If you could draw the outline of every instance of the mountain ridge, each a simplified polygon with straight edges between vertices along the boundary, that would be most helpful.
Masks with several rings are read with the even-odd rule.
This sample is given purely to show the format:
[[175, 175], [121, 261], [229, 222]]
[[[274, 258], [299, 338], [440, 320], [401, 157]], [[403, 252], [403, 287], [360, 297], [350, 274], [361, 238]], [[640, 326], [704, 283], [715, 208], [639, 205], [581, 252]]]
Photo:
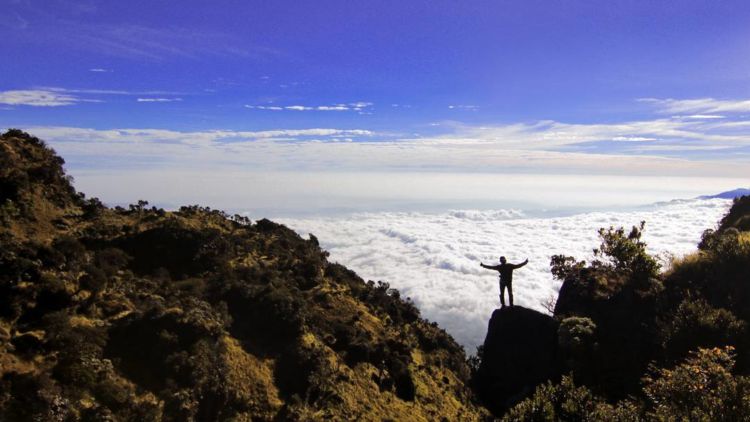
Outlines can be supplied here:
[[722, 199], [734, 199], [739, 197], [746, 196], [750, 195], [750, 189], [742, 188], [738, 188], [736, 189], [722, 192], [717, 194], [711, 195], [705, 195], [697, 197], [697, 199], [713, 199], [717, 198]]

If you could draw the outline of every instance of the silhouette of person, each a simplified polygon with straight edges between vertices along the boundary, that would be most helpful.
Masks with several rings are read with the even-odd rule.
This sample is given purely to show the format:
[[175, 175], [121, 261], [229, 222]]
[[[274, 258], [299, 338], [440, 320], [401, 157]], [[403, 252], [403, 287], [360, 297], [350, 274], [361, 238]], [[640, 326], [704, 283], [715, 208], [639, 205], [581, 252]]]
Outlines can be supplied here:
[[505, 306], [504, 294], [507, 286], [509, 301], [509, 305], [513, 306], [512, 282], [513, 270], [524, 266], [528, 263], [528, 259], [519, 264], [511, 264], [507, 262], [505, 256], [499, 257], [500, 265], [486, 265], [480, 262], [480, 264], [483, 268], [495, 270], [499, 272], [500, 299], [501, 307]]

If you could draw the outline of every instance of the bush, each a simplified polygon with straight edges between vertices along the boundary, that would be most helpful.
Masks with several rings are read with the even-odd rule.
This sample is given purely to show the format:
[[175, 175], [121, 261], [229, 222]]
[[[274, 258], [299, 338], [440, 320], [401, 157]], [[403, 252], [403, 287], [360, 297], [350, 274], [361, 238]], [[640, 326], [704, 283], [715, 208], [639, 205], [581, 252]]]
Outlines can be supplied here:
[[102, 202], [98, 198], [94, 197], [86, 200], [82, 198], [82, 203], [81, 208], [83, 212], [83, 217], [86, 219], [94, 219], [99, 216], [106, 208]]
[[522, 421], [579, 421], [596, 420], [591, 417], [596, 411], [598, 406], [602, 405], [603, 401], [594, 395], [585, 387], [576, 386], [571, 377], [564, 376], [559, 384], [548, 383], [540, 385], [532, 396], [521, 402], [514, 407], [504, 416], [503, 421], [511, 422]]
[[72, 420], [71, 404], [63, 397], [61, 388], [44, 373], [36, 375], [31, 373], [21, 374], [12, 372], [4, 375], [0, 380], [0, 420], [15, 421], [53, 421]]
[[90, 291], [93, 294], [97, 294], [105, 288], [107, 283], [107, 274], [101, 269], [92, 265], [86, 266], [86, 273], [81, 276], [79, 280], [80, 288]]
[[561, 353], [565, 361], [567, 367], [577, 375], [582, 375], [588, 378], [584, 373], [587, 369], [591, 369], [592, 359], [598, 347], [596, 340], [596, 332], [597, 326], [591, 319], [584, 317], [569, 317], [562, 320], [558, 329], [558, 340]]
[[750, 232], [741, 232], [731, 227], [722, 231], [706, 231], [700, 246], [701, 252], [696, 258], [685, 260], [676, 265], [668, 278], [670, 290], [673, 297], [680, 298], [686, 290], [706, 300], [712, 307], [729, 309], [733, 314], [746, 321], [750, 321], [750, 284], [747, 275], [750, 270]]
[[86, 261], [86, 248], [79, 240], [71, 236], [66, 235], [55, 240], [52, 245], [55, 250], [61, 254], [65, 259], [65, 268], [72, 271], [79, 269], [80, 265]]
[[644, 390], [649, 404], [648, 416], [656, 420], [722, 421], [735, 421], [748, 420], [750, 416], [750, 381], [744, 377], [734, 377], [731, 372], [734, 365], [734, 353], [732, 347], [725, 348], [701, 349], [692, 353], [686, 362], [673, 369], [656, 369], [652, 375], [645, 378]]
[[120, 249], [116, 248], [107, 248], [96, 252], [95, 259], [96, 265], [109, 276], [113, 276], [120, 270], [124, 269], [132, 259], [130, 256]]
[[737, 346], [737, 341], [744, 337], [746, 328], [745, 323], [734, 316], [730, 311], [714, 308], [703, 299], [692, 299], [688, 298], [681, 303], [676, 310], [672, 319], [666, 326], [663, 333], [663, 345], [667, 359], [672, 362], [683, 359], [691, 350], [695, 350], [700, 347], [711, 347], [731, 345]]

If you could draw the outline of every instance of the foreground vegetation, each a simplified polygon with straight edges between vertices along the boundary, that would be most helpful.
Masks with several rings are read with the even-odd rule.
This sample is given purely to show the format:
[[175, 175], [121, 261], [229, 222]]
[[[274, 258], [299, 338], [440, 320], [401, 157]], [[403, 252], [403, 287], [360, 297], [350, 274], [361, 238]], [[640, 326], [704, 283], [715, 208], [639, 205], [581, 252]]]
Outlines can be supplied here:
[[39, 139], [14, 129], [0, 136], [0, 420], [307, 420], [312, 419], [369, 420], [480, 420], [488, 413], [474, 404], [467, 383], [469, 371], [462, 348], [440, 328], [420, 318], [417, 308], [384, 283], [365, 282], [342, 265], [328, 262], [314, 235], [306, 241], [285, 227], [266, 220], [256, 221], [197, 206], [182, 207], [178, 212], [166, 212], [143, 201], [125, 208], [110, 208], [75, 191], [63, 170], [63, 161]]
[[559, 364], [557, 371], [528, 398], [505, 413], [504, 420], [549, 421], [555, 420], [624, 421], [654, 420], [663, 421], [750, 421], [750, 337], [747, 332], [750, 321], [750, 195], [736, 199], [716, 230], [705, 230], [698, 252], [675, 261], [663, 273], [655, 259], [647, 254], [641, 236], [644, 224], [629, 231], [613, 228], [600, 230], [601, 244], [595, 251], [596, 259], [588, 263], [563, 255], [552, 257], [552, 274], [564, 282], [554, 311], [558, 341], [556, 354]]

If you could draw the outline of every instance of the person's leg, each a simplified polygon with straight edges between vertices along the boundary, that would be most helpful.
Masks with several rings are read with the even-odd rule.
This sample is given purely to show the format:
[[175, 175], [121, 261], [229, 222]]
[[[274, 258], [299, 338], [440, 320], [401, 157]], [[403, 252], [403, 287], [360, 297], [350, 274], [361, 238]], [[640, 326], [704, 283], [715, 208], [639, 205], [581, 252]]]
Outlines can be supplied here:
[[509, 304], [512, 308], [513, 304], [513, 298], [512, 287], [512, 283], [508, 283], [507, 285], [509, 301]]
[[505, 288], [505, 284], [501, 282], [500, 285], [500, 297], [501, 307], [503, 307], [505, 306], [504, 295]]

